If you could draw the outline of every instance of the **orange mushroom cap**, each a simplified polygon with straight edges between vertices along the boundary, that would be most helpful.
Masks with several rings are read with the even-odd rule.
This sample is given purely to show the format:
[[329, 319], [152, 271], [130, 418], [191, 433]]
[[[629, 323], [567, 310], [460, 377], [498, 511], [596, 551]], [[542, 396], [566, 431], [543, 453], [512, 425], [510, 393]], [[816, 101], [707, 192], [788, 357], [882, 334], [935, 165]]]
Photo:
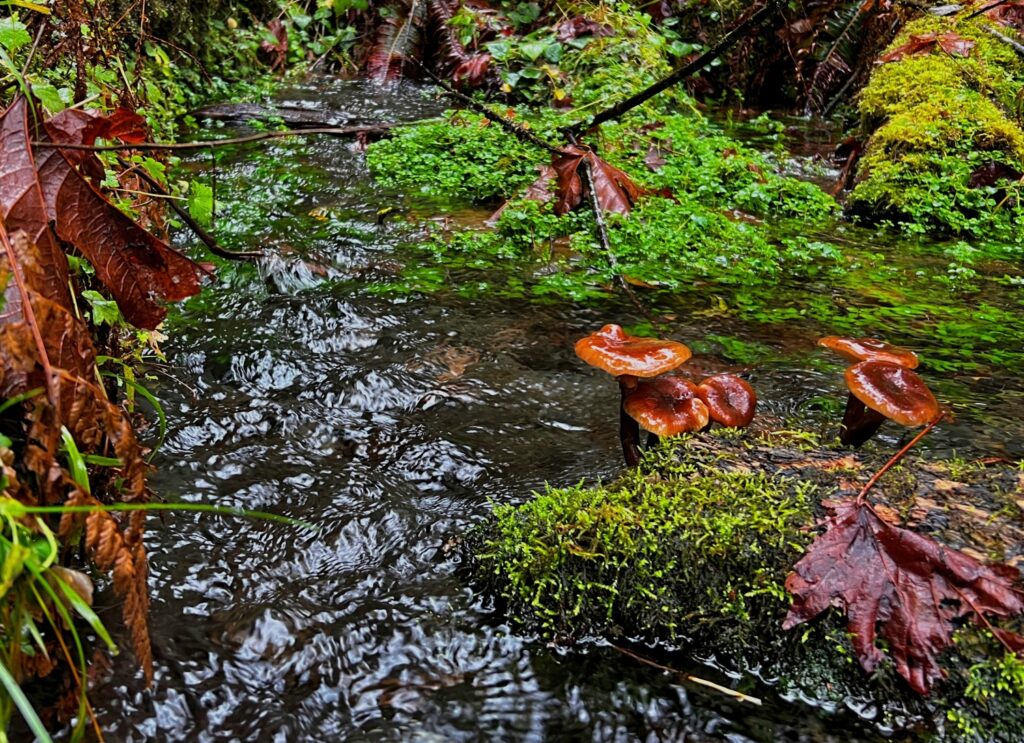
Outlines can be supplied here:
[[933, 420], [940, 414], [938, 402], [925, 383], [914, 371], [894, 363], [869, 359], [846, 369], [845, 378], [850, 392], [868, 407], [904, 426], [921, 426]]
[[663, 377], [656, 379], [640, 381], [635, 389], [623, 399], [624, 411], [646, 430], [660, 436], [672, 436], [691, 431], [703, 429], [709, 421], [709, 412], [707, 407], [697, 395], [697, 387], [692, 383], [679, 377]]
[[696, 393], [708, 408], [711, 419], [726, 427], [745, 427], [751, 422], [754, 416], [758, 397], [751, 385], [741, 378], [727, 374], [721, 374], [703, 380], [697, 388]]
[[608, 324], [596, 332], [578, 341], [575, 345], [576, 355], [590, 365], [601, 369], [615, 376], [628, 375], [647, 378], [654, 377], [674, 369], [689, 359], [692, 354], [689, 348], [682, 343], [627, 335], [619, 325]]
[[817, 344], [836, 352], [848, 359], [857, 362], [871, 360], [886, 361], [910, 369], [915, 369], [919, 363], [918, 357], [913, 351], [872, 338], [848, 338], [833, 336], [820, 338]]

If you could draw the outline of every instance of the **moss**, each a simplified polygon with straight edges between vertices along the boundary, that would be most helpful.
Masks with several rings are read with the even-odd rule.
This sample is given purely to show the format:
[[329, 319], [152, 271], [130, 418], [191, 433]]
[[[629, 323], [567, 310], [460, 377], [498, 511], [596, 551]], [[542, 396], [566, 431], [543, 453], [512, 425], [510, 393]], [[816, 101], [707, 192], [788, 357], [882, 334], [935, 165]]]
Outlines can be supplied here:
[[743, 644], [759, 626], [784, 614], [787, 601], [782, 581], [809, 536], [800, 528], [810, 522], [815, 492], [813, 483], [715, 467], [715, 456], [686, 452], [681, 458], [673, 447], [665, 447], [648, 459], [643, 469], [632, 471], [608, 486], [553, 489], [518, 507], [498, 506], [478, 554], [479, 570], [507, 603], [513, 619], [554, 637], [626, 633], [657, 637], [691, 636], [711, 627]]
[[912, 35], [953, 32], [975, 43], [966, 59], [936, 52], [880, 65], [861, 94], [858, 105], [865, 129], [871, 132], [849, 202], [854, 212], [875, 219], [891, 219], [912, 232], [934, 231], [976, 236], [985, 234], [1013, 238], [1018, 209], [1015, 200], [997, 209], [1004, 194], [995, 187], [970, 187], [972, 173], [993, 162], [1024, 170], [1024, 132], [1010, 113], [1015, 110], [1022, 85], [1023, 63], [1013, 50], [984, 31], [982, 20], [957, 22], [929, 17], [910, 23], [891, 45], [890, 51], [904, 45]]
[[[947, 740], [982, 740], [970, 731], [981, 730], [987, 741], [1015, 741], [1024, 727], [1024, 662], [1004, 652], [989, 634], [975, 627], [962, 627], [943, 661], [949, 677], [928, 699], [912, 693], [888, 661], [869, 677], [855, 658], [842, 614], [833, 611], [793, 632], [780, 630], [789, 602], [783, 579], [812, 538], [820, 500], [849, 495], [888, 457], [888, 452], [842, 456], [821, 446], [816, 434], [796, 429], [752, 434], [748, 431], [667, 440], [636, 470], [607, 485], [551, 489], [518, 506], [502, 506], [468, 539], [473, 571], [485, 591], [497, 597], [513, 622], [546, 638], [562, 641], [623, 637], [665, 648], [681, 648], [736, 670], [767, 669], [782, 691], [822, 702], [875, 708], [880, 727], [945, 726]], [[1018, 551], [1022, 533], [1015, 514], [993, 511], [992, 493], [1018, 482], [1014, 467], [971, 468], [912, 456], [888, 474], [872, 493], [876, 501], [904, 515], [915, 527], [950, 545], [983, 544], [996, 560]], [[947, 478], [955, 474], [964, 479], [953, 487]]]

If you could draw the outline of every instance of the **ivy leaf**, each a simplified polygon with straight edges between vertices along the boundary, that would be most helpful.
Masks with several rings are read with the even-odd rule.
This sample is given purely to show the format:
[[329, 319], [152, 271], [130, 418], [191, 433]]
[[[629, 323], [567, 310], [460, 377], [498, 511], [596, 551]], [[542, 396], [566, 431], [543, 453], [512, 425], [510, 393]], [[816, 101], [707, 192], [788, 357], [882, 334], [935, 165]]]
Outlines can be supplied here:
[[[868, 503], [847, 500], [823, 504], [832, 512], [826, 522], [826, 531], [815, 540], [788, 578], [785, 586], [795, 598], [782, 627], [787, 630], [810, 620], [834, 605], [844, 609], [857, 658], [865, 670], [872, 673], [886, 656], [875, 642], [880, 633], [899, 673], [917, 693], [925, 694], [944, 676], [937, 658], [951, 643], [953, 630], [964, 617], [986, 625], [989, 617], [1008, 617], [1024, 613], [1024, 594], [1017, 585], [1021, 574], [1009, 565], [985, 565], [962, 552], [943, 546], [929, 538], [884, 520]], [[1022, 647], [1024, 639], [1000, 629], [998, 636], [1011, 647]]]

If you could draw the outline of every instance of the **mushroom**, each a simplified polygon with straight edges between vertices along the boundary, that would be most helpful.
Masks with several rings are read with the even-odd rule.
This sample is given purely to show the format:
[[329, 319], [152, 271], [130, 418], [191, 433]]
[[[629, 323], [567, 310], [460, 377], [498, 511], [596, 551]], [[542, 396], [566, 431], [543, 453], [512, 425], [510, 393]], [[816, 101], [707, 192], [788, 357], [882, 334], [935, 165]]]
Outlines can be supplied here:
[[818, 345], [829, 349], [852, 361], [858, 362], [870, 360], [886, 361], [910, 369], [916, 369], [919, 363], [918, 357], [913, 351], [872, 338], [847, 338], [835, 336], [828, 336], [819, 339]]
[[[894, 364], [907, 369], [915, 369], [919, 363], [917, 355], [909, 350], [874, 338], [849, 338], [834, 336], [819, 338], [818, 345], [829, 349], [852, 361], [858, 362], [871, 361], [880, 361]], [[851, 392], [848, 396], [841, 427], [840, 439], [843, 444], [859, 446], [871, 437], [884, 420], [880, 413], [869, 408]]]
[[724, 426], [738, 428], [748, 426], [754, 417], [757, 401], [756, 393], [750, 384], [741, 378], [728, 374], [721, 374], [704, 379], [696, 389], [696, 394], [707, 406], [711, 420]]
[[887, 417], [903, 426], [914, 427], [924, 425], [938, 417], [940, 410], [937, 400], [917, 373], [906, 367], [889, 361], [869, 360], [854, 365], [847, 369], [845, 377], [852, 399], [856, 398], [863, 411], [855, 410], [853, 416], [849, 404], [840, 438], [844, 445], [859, 446], [868, 440]]
[[701, 430], [710, 423], [709, 409], [699, 396], [697, 386], [681, 377], [663, 377], [655, 379], [640, 380], [635, 389], [625, 396], [622, 407], [627, 415], [652, 435], [649, 444], [656, 441], [657, 437], [678, 435], [682, 433]]
[[627, 335], [619, 325], [608, 324], [596, 332], [578, 341], [575, 345], [576, 355], [587, 363], [615, 376], [618, 380], [620, 391], [620, 439], [627, 465], [632, 467], [639, 463], [639, 429], [636, 421], [625, 412], [622, 404], [627, 394], [637, 388], [638, 378], [656, 377], [679, 366], [689, 359], [692, 354], [689, 348], [682, 343]]

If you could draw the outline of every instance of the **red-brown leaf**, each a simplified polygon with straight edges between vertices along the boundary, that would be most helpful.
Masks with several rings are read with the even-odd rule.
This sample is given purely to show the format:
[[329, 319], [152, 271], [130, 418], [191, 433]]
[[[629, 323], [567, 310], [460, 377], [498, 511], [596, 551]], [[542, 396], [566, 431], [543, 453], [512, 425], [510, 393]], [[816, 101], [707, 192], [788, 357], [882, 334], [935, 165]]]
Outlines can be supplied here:
[[[68, 272], [67, 261], [50, 227], [50, 220], [36, 174], [36, 164], [31, 150], [28, 123], [29, 108], [26, 99], [19, 97], [0, 118], [0, 216], [9, 234], [24, 230], [30, 242], [38, 247], [38, 262], [33, 263], [33, 270], [39, 271], [39, 279], [33, 286], [40, 294], [66, 307], [72, 307], [68, 289]], [[8, 284], [3, 315], [20, 313], [20, 298], [12, 284]]]
[[[110, 290], [126, 320], [137, 327], [151, 329], [159, 325], [166, 314], [164, 303], [184, 299], [197, 293], [200, 288], [198, 266], [185, 256], [175, 251], [152, 235], [107, 201], [97, 189], [82, 177], [62, 151], [52, 147], [38, 147], [35, 151], [38, 179], [50, 219], [54, 222], [57, 235], [80, 251], [92, 264], [100, 281]], [[40, 131], [38, 138], [44, 140], [50, 137]]]
[[267, 24], [267, 29], [274, 40], [266, 39], [261, 42], [261, 50], [269, 55], [272, 69], [283, 68], [286, 61], [288, 49], [289, 47], [287, 29], [281, 19], [274, 19]]
[[558, 24], [556, 37], [559, 42], [564, 43], [585, 36], [604, 37], [614, 35], [614, 29], [607, 25], [587, 18], [583, 16], [577, 16]]
[[984, 616], [1007, 617], [1024, 613], [1024, 595], [1016, 585], [1020, 577], [1017, 569], [1004, 565], [984, 565], [963, 553], [943, 546], [931, 539], [883, 520], [870, 505], [850, 500], [825, 504], [831, 511], [824, 534], [818, 537], [787, 579], [786, 586], [795, 598], [783, 625], [786, 630], [810, 620], [834, 605], [844, 609], [855, 650], [864, 669], [871, 673], [885, 657], [876, 644], [876, 634], [882, 634], [899, 674], [918, 692], [925, 695], [944, 674], [937, 661], [940, 653], [949, 647], [956, 620], [967, 616], [979, 623]]
[[458, 88], [477, 88], [484, 82], [492, 59], [491, 54], [481, 53], [472, 56], [457, 66], [453, 73], [453, 80]]
[[632, 181], [627, 174], [611, 165], [588, 150], [571, 145], [565, 148], [566, 154], [553, 157], [552, 166], [557, 174], [558, 194], [555, 209], [556, 214], [563, 215], [576, 208], [582, 202], [584, 189], [581, 176], [578, 172], [581, 164], [586, 161], [591, 170], [598, 202], [602, 210], [623, 214], [628, 214], [638, 199], [647, 192]]
[[885, 63], [898, 61], [908, 56], [918, 56], [930, 53], [937, 47], [951, 56], [968, 57], [975, 44], [973, 40], [964, 38], [952, 32], [947, 32], [942, 34], [932, 33], [920, 35], [911, 35], [907, 43], [881, 57], [880, 62]]
[[[542, 165], [537, 168], [539, 176], [523, 193], [519, 198], [535, 201], [545, 205], [554, 198], [550, 185], [551, 181], [556, 179], [557, 173], [551, 166]], [[485, 221], [487, 225], [495, 225], [510, 203], [507, 201]]]

